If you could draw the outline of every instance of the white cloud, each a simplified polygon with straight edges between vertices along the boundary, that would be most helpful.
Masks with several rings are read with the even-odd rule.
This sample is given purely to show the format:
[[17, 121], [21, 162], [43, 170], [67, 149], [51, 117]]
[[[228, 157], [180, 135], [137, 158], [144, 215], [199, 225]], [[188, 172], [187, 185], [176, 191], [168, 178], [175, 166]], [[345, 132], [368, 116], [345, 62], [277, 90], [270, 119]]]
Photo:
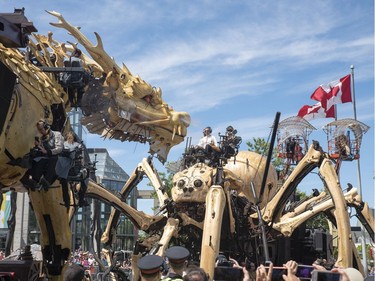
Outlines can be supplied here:
[[[52, 29], [58, 41], [72, 40], [65, 31], [49, 26], [47, 22], [56, 21], [43, 9], [60, 11], [70, 23], [82, 26], [82, 32], [95, 43], [94, 30], [101, 35], [107, 53], [115, 58], [119, 66], [123, 60], [133, 74], [138, 74], [147, 82], [162, 89], [164, 99], [176, 110], [189, 112], [193, 119], [188, 133], [198, 142], [203, 127], [211, 124], [216, 132], [223, 131], [229, 123], [237, 128], [244, 141], [257, 137], [267, 137], [276, 111], [281, 111], [282, 119], [295, 115], [303, 104], [313, 104], [310, 95], [319, 85], [336, 79], [350, 72], [350, 65], [355, 64], [357, 111], [358, 119], [373, 126], [374, 112], [374, 37], [373, 18], [374, 4], [372, 0], [354, 1], [296, 1], [292, 0], [274, 1], [234, 1], [194, 0], [176, 3], [172, 0], [150, 1], [145, 0], [135, 1], [112, 0], [98, 1], [38, 1], [38, 5], [29, 1], [13, 0], [0, 0], [2, 9], [12, 10], [14, 6], [25, 6], [27, 15], [43, 34]], [[110, 152], [129, 172], [147, 153], [148, 147], [134, 144], [129, 145], [112, 140], [103, 141], [98, 135], [87, 140], [101, 147], [110, 147]], [[373, 134], [367, 134], [365, 140], [368, 145], [362, 148], [368, 153], [360, 158], [367, 162], [366, 167], [373, 167]], [[317, 130], [312, 137], [320, 140], [323, 144], [326, 140], [320, 128], [333, 119], [312, 120]], [[350, 104], [339, 106], [339, 117], [352, 116], [352, 108]], [[172, 149], [172, 155], [177, 157], [184, 148], [184, 144]], [[373, 177], [367, 173], [370, 168], [365, 170], [363, 175], [368, 183]]]

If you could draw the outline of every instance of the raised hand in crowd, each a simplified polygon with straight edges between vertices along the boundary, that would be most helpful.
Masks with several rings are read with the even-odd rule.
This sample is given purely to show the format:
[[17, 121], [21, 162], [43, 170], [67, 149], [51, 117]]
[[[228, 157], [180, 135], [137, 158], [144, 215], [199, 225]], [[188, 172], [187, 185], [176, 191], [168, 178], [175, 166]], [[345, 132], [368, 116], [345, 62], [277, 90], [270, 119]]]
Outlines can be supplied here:
[[327, 271], [327, 270], [324, 266], [314, 263], [311, 265], [313, 266], [315, 270], [323, 271]]
[[334, 268], [330, 271], [340, 273], [341, 275], [340, 281], [350, 281], [350, 279], [346, 272], [343, 268]]
[[250, 281], [251, 279], [250, 280], [250, 275], [248, 271], [244, 265], [244, 267], [240, 266], [238, 262], [234, 259], [232, 258], [228, 259], [233, 263], [233, 267], [236, 268], [238, 268], [242, 269], [243, 273], [243, 281]]
[[257, 268], [256, 273], [256, 281], [271, 281], [272, 279], [273, 264], [271, 263], [270, 262], [268, 273], [264, 265], [261, 265]]
[[284, 281], [300, 281], [300, 280], [296, 275], [298, 267], [298, 265], [296, 261], [290, 260], [284, 266], [287, 270], [287, 275], [283, 274], [282, 276]]

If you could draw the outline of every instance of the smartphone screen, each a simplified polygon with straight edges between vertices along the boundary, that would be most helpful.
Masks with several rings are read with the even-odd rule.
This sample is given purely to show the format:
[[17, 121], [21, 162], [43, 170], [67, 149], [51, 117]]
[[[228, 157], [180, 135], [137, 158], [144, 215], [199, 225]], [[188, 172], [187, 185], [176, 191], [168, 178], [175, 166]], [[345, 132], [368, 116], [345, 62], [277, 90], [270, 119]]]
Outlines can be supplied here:
[[[280, 267], [274, 266], [272, 272], [272, 281], [283, 281], [283, 279], [282, 275], [285, 274], [286, 276], [287, 272], [287, 269], [284, 267]], [[267, 272], [268, 272], [269, 268], [270, 267], [265, 267]]]
[[243, 279], [243, 273], [242, 269], [238, 268], [229, 267], [225, 266], [217, 266], [216, 268], [215, 266], [214, 276], [214, 280], [217, 281], [231, 280], [236, 281], [242, 281]]
[[327, 271], [316, 271], [316, 270], [312, 272], [312, 280], [315, 281], [340, 281], [340, 273]]
[[298, 265], [297, 272], [296, 271], [296, 276], [303, 279], [311, 279], [311, 274], [314, 269], [314, 267], [313, 266], [305, 265]]

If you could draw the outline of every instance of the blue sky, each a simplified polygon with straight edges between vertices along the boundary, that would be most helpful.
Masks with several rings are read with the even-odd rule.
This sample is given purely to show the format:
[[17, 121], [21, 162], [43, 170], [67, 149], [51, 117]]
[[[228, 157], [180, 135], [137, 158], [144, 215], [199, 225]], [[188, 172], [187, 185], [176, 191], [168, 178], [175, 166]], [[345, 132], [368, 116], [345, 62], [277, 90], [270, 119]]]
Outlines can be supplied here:
[[[137, 74], [151, 85], [162, 88], [164, 100], [176, 110], [189, 112], [193, 120], [187, 134], [193, 138], [193, 143], [197, 143], [205, 126], [212, 126], [215, 137], [229, 125], [235, 126], [244, 141], [241, 149], [247, 149], [245, 143], [255, 137], [267, 137], [276, 113], [281, 111], [281, 120], [295, 115], [304, 104], [314, 105], [309, 95], [321, 84], [335, 80], [350, 73], [350, 65], [355, 65], [355, 86], [357, 119], [371, 127], [363, 139], [360, 163], [363, 198], [374, 208], [374, 1], [339, 0], [261, 1], [170, 1], [119, 1], [48, 1], [44, 0], [32, 1], [0, 0], [1, 12], [12, 12], [14, 8], [25, 7], [27, 16], [43, 35], [53, 30], [55, 39], [61, 41], [72, 40], [64, 30], [57, 29], [47, 24], [56, 20], [43, 10], [54, 10], [63, 14], [66, 19], [74, 25], [81, 27], [81, 31], [95, 43], [94, 30], [101, 35], [107, 53], [114, 57], [119, 66], [123, 61], [133, 74]], [[148, 152], [148, 146], [140, 144], [103, 140], [98, 136], [88, 135], [84, 139], [89, 147], [105, 147], [126, 172], [130, 173]], [[349, 182], [358, 187], [357, 162], [344, 162], [341, 169], [341, 183], [343, 188]], [[315, 119], [310, 122], [318, 130], [311, 133], [310, 140], [318, 140], [326, 151], [327, 147], [326, 135], [320, 128], [334, 119]], [[304, 179], [299, 188], [309, 194], [313, 188], [322, 189], [321, 181], [315, 175]], [[353, 107], [351, 103], [338, 105], [338, 118], [353, 118]], [[171, 150], [168, 161], [177, 161], [186, 144], [181, 144]], [[139, 203], [147, 212], [148, 203]], [[157, 167], [163, 171], [162, 165], [158, 163]]]

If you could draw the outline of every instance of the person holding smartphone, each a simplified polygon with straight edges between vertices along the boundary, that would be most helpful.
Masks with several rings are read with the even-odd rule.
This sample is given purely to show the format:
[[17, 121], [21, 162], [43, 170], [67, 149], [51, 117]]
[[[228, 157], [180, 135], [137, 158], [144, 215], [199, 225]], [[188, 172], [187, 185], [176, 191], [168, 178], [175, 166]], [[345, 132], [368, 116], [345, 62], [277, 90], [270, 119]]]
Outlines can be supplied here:
[[284, 273], [282, 276], [285, 281], [298, 281], [300, 280], [296, 275], [298, 267], [298, 263], [292, 260], [290, 260], [284, 265], [287, 271], [287, 272], [286, 276]]
[[[257, 269], [256, 274], [256, 281], [270, 281], [274, 280], [295, 281], [300, 281], [300, 280], [296, 275], [298, 267], [298, 263], [292, 260], [289, 260], [282, 268], [278, 267], [274, 267], [272, 263], [270, 263], [269, 267], [265, 267], [264, 265], [260, 265]], [[285, 272], [287, 274], [282, 274]], [[282, 271], [279, 270], [282, 269]]]
[[246, 281], [250, 281], [252, 280], [250, 276], [249, 272], [246, 268], [244, 265], [244, 267], [240, 266], [238, 262], [234, 259], [233, 258], [229, 258], [229, 261], [233, 264], [233, 268], [238, 268], [242, 270], [243, 274], [243, 279], [241, 280]]
[[[357, 269], [353, 268], [347, 268], [335, 267], [330, 271], [321, 265], [313, 264], [314, 270], [315, 268], [315, 272], [313, 275], [313, 279], [317, 280], [319, 280], [314, 278], [319, 278], [319, 275], [330, 274], [330, 275], [335, 274], [340, 274], [339, 279], [341, 281], [362, 281], [365, 279], [362, 275]], [[331, 280], [333, 279], [332, 277]]]
[[271, 262], [267, 268], [262, 264], [259, 266], [258, 267], [256, 271], [256, 281], [271, 281], [272, 279], [273, 268], [273, 264]]

